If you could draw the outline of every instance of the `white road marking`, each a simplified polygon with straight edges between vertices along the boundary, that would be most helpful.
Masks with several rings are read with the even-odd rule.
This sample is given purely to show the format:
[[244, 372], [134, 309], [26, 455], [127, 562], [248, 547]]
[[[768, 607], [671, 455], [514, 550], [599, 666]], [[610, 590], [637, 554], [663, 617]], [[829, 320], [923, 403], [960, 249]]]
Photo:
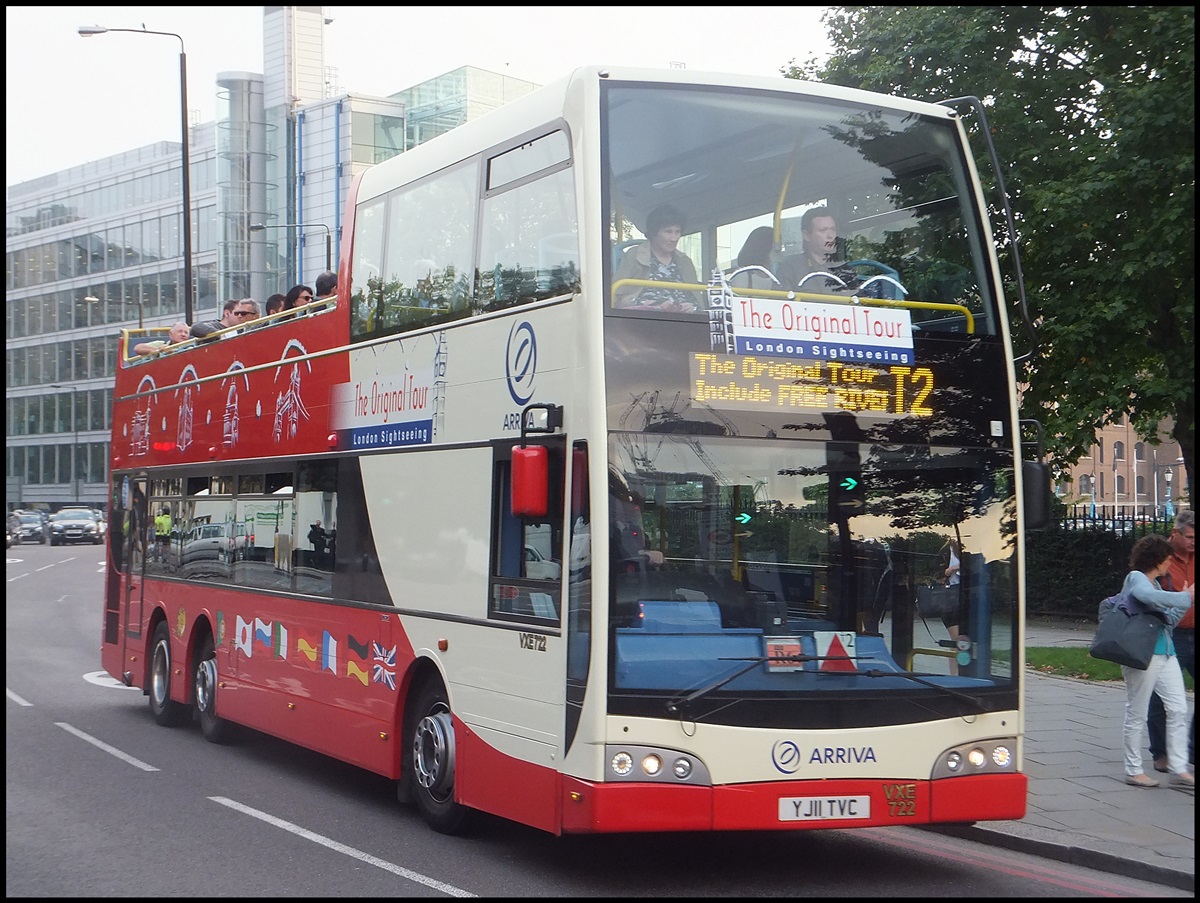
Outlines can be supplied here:
[[159, 769], [133, 757], [83, 732], [64, 722], [54, 722], [57, 726], [104, 751], [144, 771], [156, 773]]
[[121, 681], [113, 677], [104, 671], [95, 671], [83, 674], [83, 679], [98, 686], [110, 688], [127, 689], [137, 690], [138, 688], [128, 686]]
[[31, 706], [32, 704], [10, 690], [6, 688], [6, 695], [8, 699], [21, 706]]
[[477, 895], [370, 855], [366, 853], [315, 833], [291, 823], [224, 797], [208, 797], [213, 801], [282, 829], [330, 849], [428, 887], [456, 897], [473, 897]]

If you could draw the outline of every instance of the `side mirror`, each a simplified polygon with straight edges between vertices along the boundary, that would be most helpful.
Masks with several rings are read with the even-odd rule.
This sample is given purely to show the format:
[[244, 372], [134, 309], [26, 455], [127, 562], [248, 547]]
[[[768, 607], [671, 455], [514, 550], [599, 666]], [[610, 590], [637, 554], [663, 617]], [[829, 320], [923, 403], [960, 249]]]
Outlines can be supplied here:
[[513, 447], [512, 454], [511, 506], [513, 515], [537, 518], [545, 518], [548, 512], [549, 485], [548, 450], [545, 446]]

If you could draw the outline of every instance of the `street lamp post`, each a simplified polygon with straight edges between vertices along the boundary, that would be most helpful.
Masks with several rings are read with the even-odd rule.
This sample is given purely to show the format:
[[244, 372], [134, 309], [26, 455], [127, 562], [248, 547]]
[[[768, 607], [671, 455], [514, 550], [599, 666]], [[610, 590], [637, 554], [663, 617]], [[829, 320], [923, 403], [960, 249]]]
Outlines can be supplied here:
[[74, 486], [74, 498], [77, 506], [80, 502], [80, 485], [78, 461], [79, 441], [77, 399], [80, 390], [75, 387], [65, 386], [61, 384], [50, 384], [52, 388], [68, 390], [72, 392], [72, 411], [73, 443], [71, 460]]
[[183, 38], [175, 33], [156, 31], [145, 29], [111, 28], [95, 25], [78, 27], [78, 32], [83, 38], [110, 32], [120, 32], [174, 37], [180, 41], [181, 48], [179, 56], [180, 72], [182, 190], [182, 212], [184, 316], [189, 326], [193, 320], [193, 287], [191, 230], [190, 161], [189, 148], [190, 140], [188, 116], [186, 56]]
[[[321, 223], [297, 223], [275, 224], [254, 223], [249, 226], [250, 232], [260, 232], [269, 229], [287, 229], [321, 228], [325, 230], [325, 246], [326, 254], [325, 271], [332, 271], [332, 231], [328, 225]], [[302, 281], [300, 275], [298, 272], [298, 281]]]
[[1173, 474], [1173, 463], [1165, 471], [1163, 475], [1165, 482], [1165, 497], [1164, 514], [1165, 518], [1170, 519], [1174, 517], [1174, 512], [1171, 498]]

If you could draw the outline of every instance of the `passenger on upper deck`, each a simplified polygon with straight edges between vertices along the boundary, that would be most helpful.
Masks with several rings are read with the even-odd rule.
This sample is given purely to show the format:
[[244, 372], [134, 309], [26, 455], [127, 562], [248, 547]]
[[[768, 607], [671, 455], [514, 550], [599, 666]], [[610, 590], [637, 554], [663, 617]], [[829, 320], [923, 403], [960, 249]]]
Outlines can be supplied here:
[[281, 293], [275, 293], [268, 297], [265, 304], [265, 311], [268, 316], [282, 311], [286, 309], [286, 296]]
[[[838, 246], [838, 227], [832, 212], [826, 207], [815, 207], [806, 211], [801, 218], [803, 253], [785, 258], [780, 264], [778, 274], [784, 289], [815, 292], [853, 290], [863, 281], [845, 264]], [[807, 278], [814, 273], [827, 273], [837, 278], [831, 279], [824, 277]]]
[[285, 310], [291, 310], [299, 306], [305, 305], [314, 300], [314, 293], [312, 288], [303, 284], [297, 284], [288, 290], [286, 297]]
[[167, 340], [158, 339], [137, 343], [133, 348], [134, 354], [156, 354], [171, 345], [179, 344], [186, 341], [191, 337], [187, 324], [181, 321], [171, 325]]
[[337, 284], [337, 278], [336, 274], [330, 271], [325, 271], [316, 278], [314, 285], [315, 289], [314, 293], [317, 300], [325, 299], [336, 294]]
[[[648, 214], [644, 230], [647, 240], [624, 254], [614, 278], [614, 282], [626, 279], [681, 283], [698, 283], [696, 269], [691, 259], [675, 248], [683, 234], [685, 219], [680, 211], [669, 205], [661, 205]], [[694, 313], [703, 307], [703, 292], [673, 288], [659, 288], [651, 286], [627, 285], [618, 289], [614, 301], [614, 307], [671, 312]]]
[[257, 302], [252, 298], [228, 300], [224, 306], [224, 314], [220, 320], [194, 324], [189, 331], [193, 338], [205, 338], [220, 330], [227, 329], [260, 316]]
[[735, 261], [735, 269], [751, 266], [759, 266], [769, 272], [751, 270], [735, 275], [728, 280], [730, 286], [737, 288], [764, 289], [779, 289], [783, 287], [768, 273], [772, 272], [771, 253], [775, 246], [775, 237], [774, 228], [769, 226], [760, 226], [751, 231], [747, 237]]

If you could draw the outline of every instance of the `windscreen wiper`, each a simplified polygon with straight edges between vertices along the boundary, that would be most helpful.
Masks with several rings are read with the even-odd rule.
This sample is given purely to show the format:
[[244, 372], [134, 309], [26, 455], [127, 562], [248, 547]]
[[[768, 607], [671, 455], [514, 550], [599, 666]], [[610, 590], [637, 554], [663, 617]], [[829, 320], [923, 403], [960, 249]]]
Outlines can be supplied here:
[[[814, 661], [871, 661], [871, 657], [839, 656], [812, 656], [803, 654], [795, 656], [765, 656], [750, 658], [732, 658], [719, 660], [745, 662], [746, 665], [687, 694], [674, 697], [667, 702], [666, 709], [670, 714], [681, 714], [683, 708], [721, 688], [759, 665], [769, 662], [792, 663], [803, 663]], [[879, 669], [856, 669], [854, 673], [870, 678], [899, 677], [942, 692], [951, 697], [970, 704], [982, 711], [990, 710], [984, 698], [959, 691], [925, 679], [927, 675], [923, 676], [903, 671], [887, 671]], [[847, 672], [810, 671], [801, 673], [815, 675], [839, 675], [846, 676]]]
[[676, 714], [681, 713], [681, 706], [685, 706], [709, 694], [748, 672], [758, 665], [769, 662], [798, 663], [821, 660], [852, 660], [847, 656], [823, 657], [802, 655], [794, 656], [764, 656], [749, 658], [722, 658], [718, 661], [730, 661], [747, 662], [746, 666], [738, 669], [731, 673], [683, 696], [676, 696], [667, 702], [666, 708], [669, 713]]

